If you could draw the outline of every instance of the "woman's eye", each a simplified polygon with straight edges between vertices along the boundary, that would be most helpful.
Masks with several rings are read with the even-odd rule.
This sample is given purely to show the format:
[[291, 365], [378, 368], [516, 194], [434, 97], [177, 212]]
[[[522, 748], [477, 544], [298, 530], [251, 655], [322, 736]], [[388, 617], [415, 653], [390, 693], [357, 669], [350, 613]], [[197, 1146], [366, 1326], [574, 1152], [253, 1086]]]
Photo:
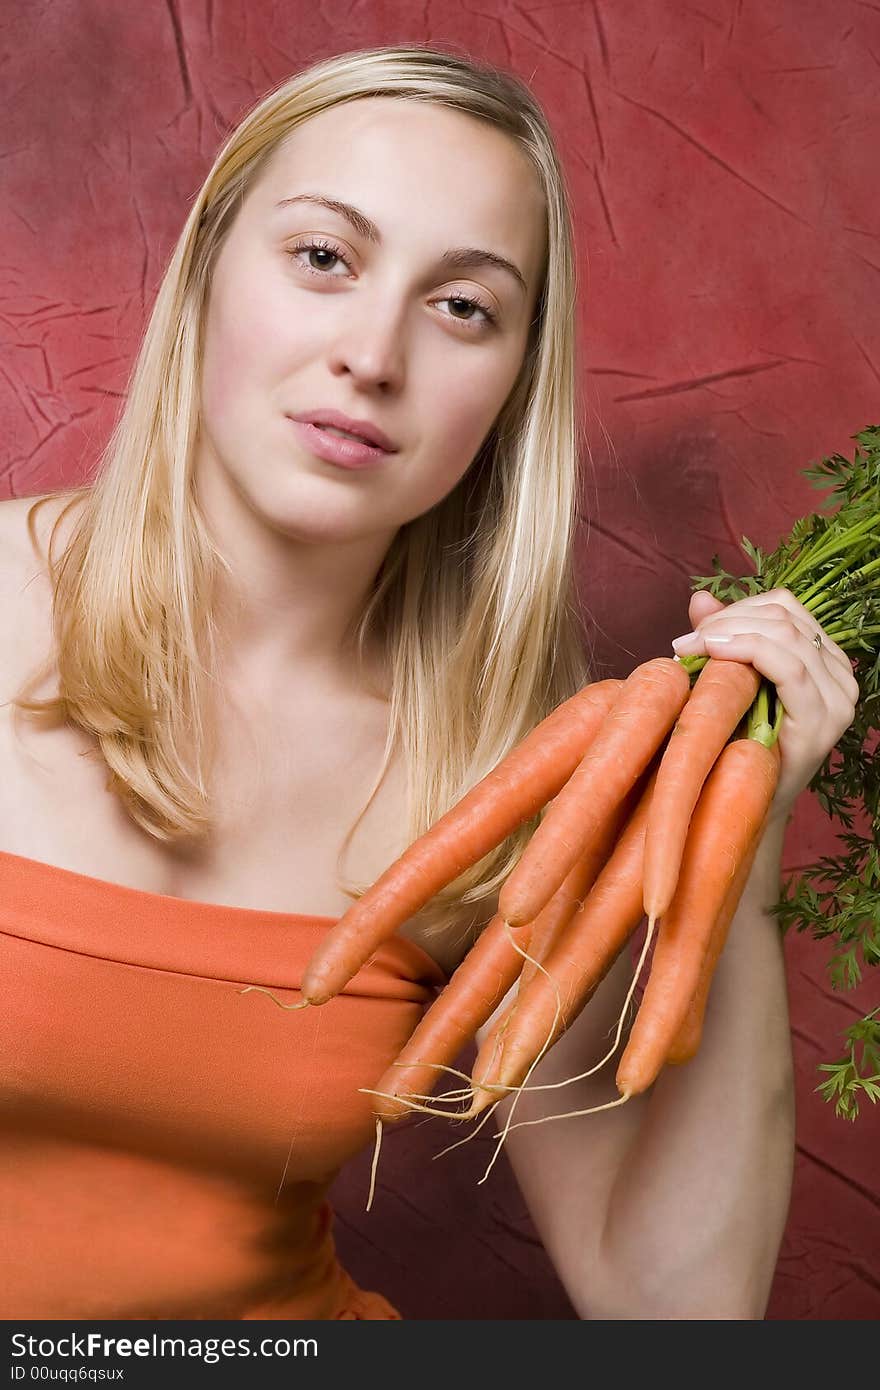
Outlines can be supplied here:
[[[296, 261], [299, 265], [309, 273], [323, 276], [327, 279], [331, 268], [326, 261], [340, 261], [343, 265], [348, 266], [347, 261], [339, 248], [327, 242], [316, 240], [300, 243], [289, 249], [288, 254], [294, 259], [304, 252], [309, 253], [307, 261]], [[456, 313], [444, 315], [467, 326], [474, 325], [476, 329], [485, 329], [495, 324], [497, 317], [489, 305], [473, 297], [460, 295], [449, 295], [435, 302], [458, 306], [478, 312], [467, 317], [461, 317]], [[312, 259], [312, 255], [324, 258], [324, 263], [315, 265]], [[483, 315], [482, 320], [476, 315]]]
[[484, 316], [482, 320], [473, 316], [466, 319], [458, 318], [457, 314], [448, 316], [454, 317], [456, 321], [468, 324], [473, 323], [479, 328], [486, 328], [492, 326], [496, 321], [496, 316], [487, 304], [468, 296], [453, 295], [437, 302], [445, 302], [473, 309]]
[[302, 252], [316, 253], [317, 255], [325, 258], [324, 262], [317, 265], [311, 263], [311, 254], [309, 258], [309, 262], [297, 261], [303, 268], [315, 274], [325, 274], [329, 268], [325, 259], [338, 260], [347, 265], [345, 258], [339, 248], [323, 241], [311, 241], [302, 243], [290, 248], [289, 253], [294, 259]]

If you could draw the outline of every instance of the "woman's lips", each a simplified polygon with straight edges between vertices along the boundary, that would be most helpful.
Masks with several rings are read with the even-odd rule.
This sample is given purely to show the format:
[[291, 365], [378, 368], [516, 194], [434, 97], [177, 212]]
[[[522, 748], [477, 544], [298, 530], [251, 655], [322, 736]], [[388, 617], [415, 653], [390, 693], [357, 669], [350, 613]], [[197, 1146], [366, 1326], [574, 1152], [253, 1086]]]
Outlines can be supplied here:
[[302, 443], [311, 453], [328, 462], [350, 469], [370, 468], [380, 465], [391, 458], [392, 454], [380, 448], [355, 439], [338, 436], [317, 425], [291, 420], [292, 425]]

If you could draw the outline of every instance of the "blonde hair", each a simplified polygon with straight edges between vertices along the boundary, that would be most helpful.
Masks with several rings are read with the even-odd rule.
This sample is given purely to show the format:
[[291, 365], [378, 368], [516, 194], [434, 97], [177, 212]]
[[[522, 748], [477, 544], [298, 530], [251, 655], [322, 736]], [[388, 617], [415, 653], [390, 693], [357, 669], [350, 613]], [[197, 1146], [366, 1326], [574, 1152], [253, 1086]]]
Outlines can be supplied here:
[[[569, 198], [546, 119], [531, 92], [516, 76], [451, 52], [420, 46], [390, 46], [336, 55], [295, 75], [259, 101], [226, 140], [192, 206], [161, 283], [118, 420], [92, 482], [41, 497], [27, 513], [31, 539], [36, 545], [35, 510], [50, 498], [68, 499], [51, 529], [47, 561], [53, 596], [54, 655], [22, 688], [13, 705], [49, 727], [69, 722], [92, 734], [109, 771], [108, 784], [140, 827], [160, 841], [202, 840], [212, 832], [211, 773], [215, 751], [216, 643], [213, 603], [218, 566], [230, 572], [206, 528], [191, 487], [204, 314], [213, 264], [243, 198], [273, 151], [296, 126], [337, 104], [380, 95], [455, 108], [506, 133], [532, 162], [546, 206], [546, 267], [521, 371], [485, 442], [460, 483], [440, 504], [400, 528], [381, 566], [355, 633], [360, 657], [376, 634], [387, 657], [390, 716], [385, 758], [368, 800], [345, 839], [339, 861], [381, 784], [395, 749], [404, 751], [408, 783], [408, 843], [420, 836], [554, 707], [590, 680], [575, 599], [572, 556], [582, 440], [576, 417], [575, 269]], [[527, 822], [433, 900], [423, 917], [432, 932], [462, 919], [462, 904], [471, 904], [475, 926], [541, 817]], [[61, 557], [52, 556], [56, 530], [69, 508], [79, 506]], [[45, 701], [25, 698], [55, 668], [59, 694]], [[353, 899], [369, 886], [339, 878]]]

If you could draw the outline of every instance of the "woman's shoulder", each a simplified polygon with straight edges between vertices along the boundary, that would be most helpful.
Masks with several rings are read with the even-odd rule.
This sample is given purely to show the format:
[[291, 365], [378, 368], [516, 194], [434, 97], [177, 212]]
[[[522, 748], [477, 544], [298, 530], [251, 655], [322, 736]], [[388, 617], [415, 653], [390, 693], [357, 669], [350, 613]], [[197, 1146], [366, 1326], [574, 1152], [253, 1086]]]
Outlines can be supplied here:
[[[0, 616], [5, 630], [18, 628], [22, 616], [20, 604], [32, 597], [27, 591], [33, 587], [31, 581], [39, 577], [41, 567], [29, 534], [27, 519], [30, 507], [37, 501], [37, 497], [10, 498], [0, 501]], [[42, 525], [38, 527], [37, 534], [42, 542], [41, 531], [45, 532], [45, 515], [52, 504], [47, 502], [46, 506], [39, 509], [37, 516], [42, 512]]]
[[[37, 572], [42, 564], [53, 524], [69, 499], [68, 495], [48, 492], [24, 497], [11, 497], [0, 500], [0, 580], [3, 584], [5, 596], [9, 586], [21, 578], [29, 566], [29, 574]], [[35, 549], [28, 524], [28, 517], [34, 507], [34, 528], [40, 550]]]
[[[44, 658], [51, 635], [51, 586], [45, 560], [52, 526], [69, 498], [46, 493], [33, 496], [0, 500], [0, 703], [8, 701], [17, 690], [25, 674], [35, 662]], [[44, 498], [48, 500], [35, 511], [34, 526], [38, 548], [34, 547], [28, 524], [30, 508]]]
[[[0, 567], [5, 576], [12, 565], [24, 563], [35, 566], [43, 562], [53, 526], [60, 515], [74, 498], [70, 491], [52, 491], [27, 496], [0, 499]], [[69, 529], [76, 515], [76, 507], [72, 506], [61, 526], [61, 540]], [[35, 550], [27, 518], [34, 511], [34, 528], [39, 548]]]

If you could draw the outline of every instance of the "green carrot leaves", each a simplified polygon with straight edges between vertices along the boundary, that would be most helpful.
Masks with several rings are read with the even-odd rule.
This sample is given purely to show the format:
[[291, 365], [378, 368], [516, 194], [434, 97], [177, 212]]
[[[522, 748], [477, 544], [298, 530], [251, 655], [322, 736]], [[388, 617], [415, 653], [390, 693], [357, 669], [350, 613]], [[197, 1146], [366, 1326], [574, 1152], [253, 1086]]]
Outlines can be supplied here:
[[[816, 1088], [827, 1102], [835, 1101], [835, 1115], [854, 1121], [859, 1115], [859, 1091], [873, 1103], [880, 1099], [880, 1019], [875, 1018], [877, 1008], [847, 1031], [849, 1054], [836, 1063], [821, 1064], [818, 1069], [829, 1074], [828, 1080]], [[863, 1073], [872, 1069], [873, 1075], [868, 1076]]]

